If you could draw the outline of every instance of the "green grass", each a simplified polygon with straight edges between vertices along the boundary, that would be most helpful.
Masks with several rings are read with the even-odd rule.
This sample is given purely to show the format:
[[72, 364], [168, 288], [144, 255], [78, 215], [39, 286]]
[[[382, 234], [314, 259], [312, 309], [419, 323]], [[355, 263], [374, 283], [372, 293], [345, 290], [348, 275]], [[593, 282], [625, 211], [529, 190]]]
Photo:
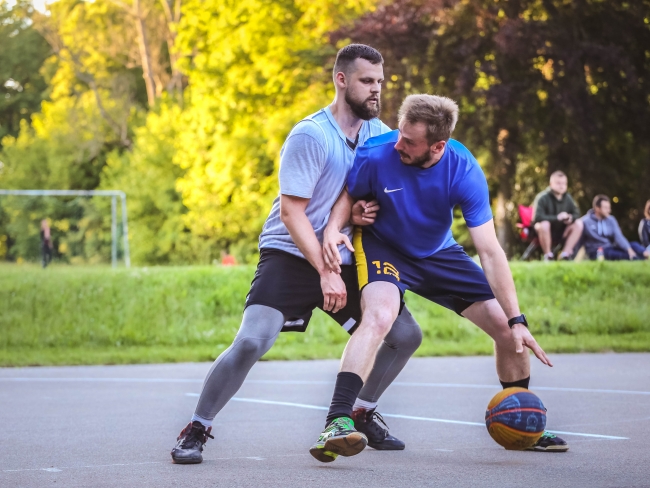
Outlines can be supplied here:
[[[55, 266], [45, 270], [29, 265], [1, 265], [0, 270], [0, 366], [72, 364], [113, 364], [211, 360], [229, 345], [239, 326], [243, 304], [254, 270], [251, 266], [231, 268], [207, 267], [112, 269], [101, 267], [77, 267]], [[512, 264], [522, 309], [528, 315], [532, 331], [547, 352], [650, 351], [650, 263], [516, 263]], [[426, 338], [416, 354], [420, 356], [492, 354], [491, 340], [470, 323], [455, 314], [413, 295], [406, 295], [409, 307], [422, 326]], [[349, 336], [322, 313], [317, 311], [306, 333], [283, 333], [265, 359], [339, 358]]]

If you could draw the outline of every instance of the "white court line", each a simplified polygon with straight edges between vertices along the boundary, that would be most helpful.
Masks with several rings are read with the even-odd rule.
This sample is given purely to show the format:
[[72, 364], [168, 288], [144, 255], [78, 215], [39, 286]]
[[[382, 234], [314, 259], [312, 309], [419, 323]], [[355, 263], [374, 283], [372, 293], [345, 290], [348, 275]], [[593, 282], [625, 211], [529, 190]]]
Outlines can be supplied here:
[[[128, 466], [134, 466], [154, 464], [168, 464], [170, 463], [156, 462], [143, 462], [139, 463], [129, 463], [107, 464], [93, 465], [73, 466], [59, 467], [37, 468], [15, 469], [5, 469], [1, 472], [16, 472], [35, 471], [58, 472], [68, 469], [96, 468], [105, 467]], [[266, 460], [267, 458], [290, 457], [305, 457], [309, 455], [305, 453], [301, 454], [272, 455], [266, 457], [252, 456], [228, 457], [215, 458], [214, 461], [247, 459], [259, 461]]]
[[133, 466], [155, 464], [163, 464], [160, 462], [142, 462], [140, 463], [120, 463], [114, 464], [92, 465], [77, 466], [59, 467], [40, 468], [18, 469], [6, 469], [1, 472], [15, 472], [36, 471], [59, 472], [65, 469], [76, 469], [91, 468], [104, 467], [127, 466]]
[[[395, 418], [424, 421], [464, 425], [477, 426], [485, 427], [485, 423], [481, 422], [473, 422], [424, 417], [395, 414], [382, 413], [383, 417]], [[313, 405], [288, 402], [282, 402], [247, 398], [237, 397], [232, 397], [233, 401], [264, 404], [295, 407], [302, 408], [328, 411], [327, 407]], [[628, 437], [613, 436], [594, 434], [559, 431], [552, 430], [548, 432], [559, 434], [598, 438], [616, 440], [629, 440]], [[200, 395], [196, 393], [186, 393], [186, 396], [197, 397]]]
[[[62, 377], [58, 378], [48, 377], [0, 377], [0, 381], [13, 382], [112, 382], [135, 383], [203, 383], [204, 379], [151, 378], [90, 377]], [[603, 389], [575, 388], [533, 386], [531, 390], [590, 393], [624, 394], [637, 395], [650, 395], [650, 391]], [[495, 384], [490, 385], [472, 384], [444, 383], [410, 382], [395, 382], [391, 384], [396, 386], [419, 387], [464, 388], [477, 389], [488, 389], [497, 390], [501, 387]], [[246, 383], [259, 384], [313, 385], [330, 385], [335, 383], [331, 381], [284, 380], [246, 380]]]
[[[609, 389], [568, 388], [562, 387], [531, 386], [531, 391], [537, 390], [550, 391], [580, 392], [583, 393], [601, 393], [624, 394], [650, 395], [650, 391], [619, 390]], [[408, 382], [394, 382], [393, 385], [403, 386], [426, 387], [460, 388], [494, 389], [501, 388], [497, 385], [463, 384], [445, 383], [430, 383]]]

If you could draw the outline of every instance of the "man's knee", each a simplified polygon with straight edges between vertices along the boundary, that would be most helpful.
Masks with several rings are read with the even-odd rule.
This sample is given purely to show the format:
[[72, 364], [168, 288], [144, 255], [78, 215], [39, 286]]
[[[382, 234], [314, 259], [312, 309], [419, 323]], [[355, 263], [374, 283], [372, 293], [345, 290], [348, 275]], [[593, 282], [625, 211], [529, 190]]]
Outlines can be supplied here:
[[377, 335], [384, 337], [388, 334], [395, 320], [396, 315], [393, 311], [386, 308], [365, 309], [360, 327], [363, 327], [365, 330]]
[[275, 341], [275, 338], [267, 338], [243, 337], [239, 336], [235, 340], [232, 347], [234, 352], [239, 359], [247, 363], [249, 362], [254, 363], [260, 359], [272, 346]]
[[537, 232], [540, 233], [550, 233], [551, 229], [551, 225], [549, 221], [540, 221], [542, 222], [537, 222], [534, 227]]
[[569, 232], [574, 233], [582, 233], [582, 232], [584, 228], [584, 224], [582, 220], [579, 219], [570, 224], [569, 228]]
[[423, 339], [422, 331], [419, 325], [407, 310], [402, 315], [398, 316], [390, 330], [384, 341], [389, 348], [415, 352], [421, 344]]

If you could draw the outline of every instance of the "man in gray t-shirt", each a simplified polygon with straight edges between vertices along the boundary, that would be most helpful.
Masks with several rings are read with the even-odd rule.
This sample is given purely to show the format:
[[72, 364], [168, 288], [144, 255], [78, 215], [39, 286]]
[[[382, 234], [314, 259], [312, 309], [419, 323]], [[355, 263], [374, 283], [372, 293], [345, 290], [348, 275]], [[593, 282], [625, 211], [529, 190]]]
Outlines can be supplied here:
[[[323, 232], [332, 208], [343, 188], [358, 145], [389, 130], [377, 117], [380, 109], [380, 94], [383, 77], [383, 60], [379, 52], [369, 46], [354, 44], [339, 50], [334, 68], [335, 99], [332, 104], [299, 122], [290, 133], [281, 151], [280, 190], [260, 236], [260, 259], [246, 302], [242, 323], [232, 345], [219, 356], [208, 373], [193, 417], [181, 433], [171, 454], [174, 463], [193, 464], [202, 462], [202, 450], [210, 434], [213, 419], [239, 389], [251, 368], [271, 347], [281, 331], [305, 331], [314, 308], [320, 308], [351, 334], [362, 318], [357, 277], [352, 257], [346, 247], [341, 247], [342, 261], [340, 274], [330, 272], [325, 265], [322, 253]], [[402, 450], [406, 444], [390, 435], [375, 410], [378, 399], [403, 368], [422, 340], [421, 329], [405, 307], [378, 351], [374, 367], [355, 404], [354, 416], [355, 432], [350, 418], [350, 433], [342, 441], [354, 440], [358, 447], [367, 445], [380, 450]], [[352, 223], [362, 225], [373, 223], [377, 209], [376, 202], [361, 202], [354, 207]], [[349, 455], [344, 449], [339, 454]]]
[[[279, 175], [280, 195], [275, 199], [270, 214], [265, 223], [260, 238], [260, 249], [268, 248], [279, 249], [300, 257], [306, 258], [293, 240], [281, 216], [281, 200], [284, 195], [308, 200], [304, 213], [307, 217], [320, 244], [328, 221], [330, 212], [345, 185], [347, 175], [352, 167], [356, 145], [363, 145], [367, 139], [391, 131], [388, 127], [377, 118], [363, 121], [354, 141], [350, 140], [337, 123], [329, 106], [297, 123], [287, 138], [282, 149]], [[352, 253], [343, 245], [340, 250], [344, 264], [353, 264]], [[351, 237], [351, 225], [344, 230]]]

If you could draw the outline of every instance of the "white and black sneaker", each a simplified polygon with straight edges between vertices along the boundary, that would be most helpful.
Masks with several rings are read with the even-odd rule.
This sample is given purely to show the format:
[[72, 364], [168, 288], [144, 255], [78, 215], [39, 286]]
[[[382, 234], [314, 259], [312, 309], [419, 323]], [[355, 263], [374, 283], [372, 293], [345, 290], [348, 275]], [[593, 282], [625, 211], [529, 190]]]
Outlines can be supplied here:
[[211, 427], [206, 429], [200, 422], [196, 421], [189, 423], [181, 432], [177, 439], [177, 443], [171, 452], [171, 456], [174, 463], [179, 464], [197, 464], [202, 462], [202, 455], [203, 447], [209, 438], [215, 439], [210, 433]]

